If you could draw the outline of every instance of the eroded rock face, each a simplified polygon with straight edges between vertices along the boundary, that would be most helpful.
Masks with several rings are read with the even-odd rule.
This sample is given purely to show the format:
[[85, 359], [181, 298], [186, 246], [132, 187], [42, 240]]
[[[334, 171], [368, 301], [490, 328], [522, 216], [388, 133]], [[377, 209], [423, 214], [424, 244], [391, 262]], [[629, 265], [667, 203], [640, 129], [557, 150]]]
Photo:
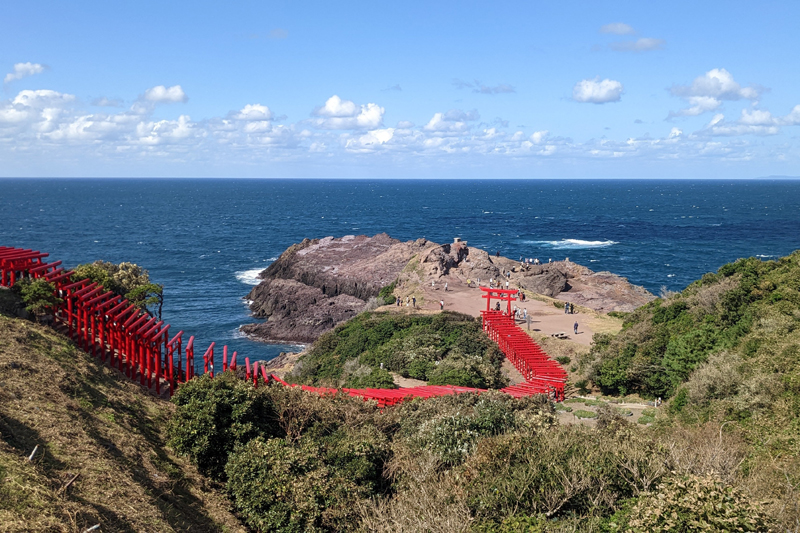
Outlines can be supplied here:
[[241, 328], [245, 333], [270, 341], [311, 342], [324, 332], [363, 311], [368, 299], [377, 296], [381, 288], [391, 283], [414, 255], [429, 244], [423, 239], [403, 243], [382, 233], [372, 237], [364, 236], [347, 236], [340, 238], [307, 239], [290, 247], [260, 275], [263, 281], [248, 294], [254, 316], [267, 319], [265, 323], [248, 325]]

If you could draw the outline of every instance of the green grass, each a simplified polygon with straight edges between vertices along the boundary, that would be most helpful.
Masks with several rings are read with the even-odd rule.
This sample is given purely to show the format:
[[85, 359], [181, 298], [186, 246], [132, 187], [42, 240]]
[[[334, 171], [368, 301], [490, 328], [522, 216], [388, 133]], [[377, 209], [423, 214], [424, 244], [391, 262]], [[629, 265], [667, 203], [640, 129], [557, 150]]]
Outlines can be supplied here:
[[576, 410], [573, 414], [578, 418], [584, 419], [597, 418], [598, 414], [597, 413], [593, 411], [583, 410]]

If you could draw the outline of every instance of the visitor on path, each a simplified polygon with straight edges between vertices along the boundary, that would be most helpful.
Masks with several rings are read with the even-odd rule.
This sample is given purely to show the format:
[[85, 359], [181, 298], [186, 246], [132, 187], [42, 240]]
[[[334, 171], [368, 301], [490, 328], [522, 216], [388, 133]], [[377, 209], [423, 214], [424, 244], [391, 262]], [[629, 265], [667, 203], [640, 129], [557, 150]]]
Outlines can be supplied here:
[[396, 304], [397, 306], [401, 306], [401, 299], [398, 295], [396, 298]]
[[577, 320], [574, 324], [574, 334], [578, 335], [578, 325]]
[[443, 310], [444, 304], [443, 298], [441, 301], [440, 299], [440, 310]]
[[570, 314], [574, 314], [574, 304], [570, 303]]
[[564, 308], [565, 315], [569, 313], [569, 303], [565, 303]]
[[407, 307], [409, 306], [410, 300], [409, 296], [406, 297], [405, 306]]
[[444, 291], [447, 292], [448, 290], [448, 282], [446, 282], [444, 287]]
[[431, 284], [432, 290], [435, 286], [435, 281], [433, 280], [432, 279]]
[[527, 320], [527, 308], [524, 308], [523, 313], [523, 319], [526, 320]]
[[412, 297], [412, 305], [415, 309], [416, 305], [416, 297]]
[[497, 302], [496, 305], [496, 311], [500, 311], [500, 302]]
[[496, 257], [500, 257], [500, 253], [498, 250], [496, 253]]
[[548, 263], [552, 263], [552, 258], [549, 258], [548, 261]]
[[510, 282], [508, 281], [506, 281], [506, 289], [509, 289], [509, 286]]

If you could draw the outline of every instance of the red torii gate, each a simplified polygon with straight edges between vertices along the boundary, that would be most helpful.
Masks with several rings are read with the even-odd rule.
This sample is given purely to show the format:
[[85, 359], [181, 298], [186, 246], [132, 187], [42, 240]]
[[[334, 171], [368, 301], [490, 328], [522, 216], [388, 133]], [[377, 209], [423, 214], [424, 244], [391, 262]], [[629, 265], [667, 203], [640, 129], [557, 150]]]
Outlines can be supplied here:
[[517, 294], [520, 292], [516, 289], [495, 289], [484, 287], [479, 287], [483, 293], [482, 298], [485, 298], [487, 302], [486, 310], [487, 312], [491, 311], [491, 299], [495, 298], [498, 300], [507, 302], [507, 314], [511, 315], [511, 302], [517, 300]]

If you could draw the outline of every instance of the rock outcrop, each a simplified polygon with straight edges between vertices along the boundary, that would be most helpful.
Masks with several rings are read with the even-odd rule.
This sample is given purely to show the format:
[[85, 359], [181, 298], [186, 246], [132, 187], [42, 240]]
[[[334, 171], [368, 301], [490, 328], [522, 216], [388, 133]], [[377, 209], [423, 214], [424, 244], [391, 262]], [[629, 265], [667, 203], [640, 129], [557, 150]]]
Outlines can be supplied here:
[[514, 287], [581, 305], [600, 311], [631, 311], [655, 297], [641, 287], [630, 284], [626, 279], [608, 272], [597, 272], [568, 261], [536, 265], [524, 265], [505, 257], [492, 256], [483, 250], [468, 247], [467, 243], [458, 239], [449, 244], [437, 244], [424, 239], [402, 242], [382, 233], [374, 236], [347, 236], [340, 238], [307, 239], [290, 247], [259, 276], [264, 280], [248, 294], [253, 315], [266, 321], [241, 327], [245, 333], [266, 341], [311, 343], [322, 334], [364, 310], [369, 299], [377, 296], [381, 288], [397, 280], [396, 295], [406, 298], [415, 297], [420, 305], [432, 305], [435, 309], [440, 296], [430, 294], [449, 281], [451, 291], [470, 284], [488, 285], [490, 279], [508, 281]]
[[340, 238], [307, 239], [289, 248], [260, 275], [263, 280], [246, 298], [252, 301], [250, 308], [254, 316], [268, 319], [262, 323], [243, 326], [242, 332], [269, 341], [308, 343], [316, 339], [319, 335], [363, 311], [369, 299], [378, 295], [380, 289], [394, 281], [412, 257], [430, 244], [425, 240], [402, 242], [382, 233], [372, 237], [351, 235]]

